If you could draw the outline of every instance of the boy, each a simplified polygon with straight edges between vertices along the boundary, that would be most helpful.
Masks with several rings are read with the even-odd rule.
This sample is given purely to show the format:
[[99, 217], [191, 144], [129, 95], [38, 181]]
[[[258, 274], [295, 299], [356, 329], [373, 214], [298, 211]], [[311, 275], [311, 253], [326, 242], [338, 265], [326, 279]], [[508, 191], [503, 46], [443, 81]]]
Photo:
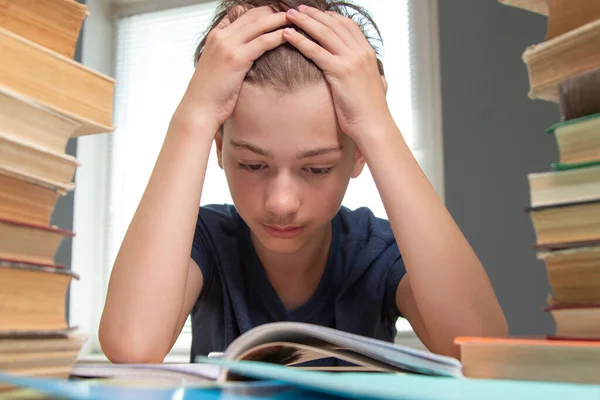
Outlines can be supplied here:
[[[176, 340], [189, 313], [193, 319], [192, 356], [223, 350], [236, 336], [262, 323], [283, 320], [304, 321], [390, 341], [395, 337], [394, 323], [399, 314], [406, 317], [429, 350], [458, 358], [459, 352], [452, 339], [460, 335], [507, 335], [507, 324], [483, 267], [422, 172], [393, 121], [385, 99], [386, 85], [376, 53], [358, 24], [346, 16], [342, 3], [323, 0], [302, 1], [294, 0], [224, 0], [208, 34], [198, 47], [195, 72], [184, 96], [172, 118], [166, 138], [146, 190], [125, 237], [114, 266], [100, 328], [100, 342], [107, 357], [114, 362], [161, 362]], [[339, 207], [350, 179], [360, 174], [365, 162], [369, 165], [390, 220], [376, 219], [368, 209], [352, 211]], [[213, 139], [235, 206], [198, 207], [204, 177]], [[361, 8], [355, 8], [364, 20], [372, 22]]]

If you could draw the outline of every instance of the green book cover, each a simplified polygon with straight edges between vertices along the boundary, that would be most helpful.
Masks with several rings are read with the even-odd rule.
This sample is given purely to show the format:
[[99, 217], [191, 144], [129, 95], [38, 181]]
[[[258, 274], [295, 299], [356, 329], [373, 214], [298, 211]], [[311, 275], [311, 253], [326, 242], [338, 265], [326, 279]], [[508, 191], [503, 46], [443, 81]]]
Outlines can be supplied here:
[[591, 161], [579, 163], [552, 163], [551, 166], [552, 170], [557, 171], [564, 171], [578, 169], [591, 167], [600, 166], [600, 160], [595, 160], [597, 161]]
[[550, 134], [554, 134], [555, 131], [560, 128], [571, 125], [595, 119], [600, 118], [600, 113], [596, 113], [596, 114], [589, 115], [560, 122], [553, 125], [546, 129], [546, 133]]

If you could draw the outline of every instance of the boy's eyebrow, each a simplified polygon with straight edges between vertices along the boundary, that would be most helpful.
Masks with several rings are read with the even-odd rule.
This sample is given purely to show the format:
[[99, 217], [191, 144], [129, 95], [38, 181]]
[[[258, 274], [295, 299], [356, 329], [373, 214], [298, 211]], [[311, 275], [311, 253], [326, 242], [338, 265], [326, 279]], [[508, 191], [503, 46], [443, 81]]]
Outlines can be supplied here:
[[344, 146], [340, 145], [334, 145], [329, 147], [321, 148], [305, 151], [298, 153], [297, 158], [298, 159], [300, 159], [309, 158], [334, 152], [342, 151]]
[[[333, 145], [328, 147], [313, 149], [305, 151], [302, 151], [297, 154], [297, 159], [302, 159], [309, 158], [330, 153], [334, 152], [343, 151], [343, 145]], [[273, 153], [269, 150], [263, 149], [254, 145], [244, 141], [240, 141], [230, 140], [231, 145], [237, 148], [242, 148], [250, 151], [259, 155], [264, 156], [269, 158], [273, 158]]]
[[238, 141], [230, 140], [230, 144], [235, 147], [239, 148], [243, 148], [262, 156], [268, 157], [269, 158], [273, 158], [272, 152], [268, 150], [263, 149], [246, 142], [242, 141]]

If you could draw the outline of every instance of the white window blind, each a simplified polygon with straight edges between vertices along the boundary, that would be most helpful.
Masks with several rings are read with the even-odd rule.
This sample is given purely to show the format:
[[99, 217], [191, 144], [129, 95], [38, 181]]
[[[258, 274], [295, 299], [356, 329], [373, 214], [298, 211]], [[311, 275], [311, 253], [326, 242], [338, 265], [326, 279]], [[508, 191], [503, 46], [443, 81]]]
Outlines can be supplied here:
[[[142, 195], [161, 147], [171, 117], [187, 86], [193, 71], [193, 56], [198, 40], [212, 18], [217, 2], [209, 1], [190, 6], [119, 18], [116, 24], [117, 30], [116, 44], [117, 50], [115, 76], [118, 82], [115, 98], [115, 133], [111, 137], [111, 170], [109, 188], [108, 246], [107, 251], [108, 265], [112, 265], [124, 235]], [[411, 72], [411, 30], [409, 14], [410, 0], [365, 0], [358, 2], [370, 11], [381, 31], [384, 42], [383, 60], [389, 85], [388, 100], [394, 118], [412, 149], [414, 144], [412, 94], [415, 90]], [[343, 204], [352, 209], [362, 206], [370, 207], [377, 216], [386, 217], [385, 210], [367, 167], [362, 175], [351, 182]], [[224, 174], [218, 167], [213, 147], [204, 184], [212, 190], [203, 192], [201, 204], [232, 203]], [[187, 324], [174, 350], [189, 351], [191, 337], [189, 324]]]

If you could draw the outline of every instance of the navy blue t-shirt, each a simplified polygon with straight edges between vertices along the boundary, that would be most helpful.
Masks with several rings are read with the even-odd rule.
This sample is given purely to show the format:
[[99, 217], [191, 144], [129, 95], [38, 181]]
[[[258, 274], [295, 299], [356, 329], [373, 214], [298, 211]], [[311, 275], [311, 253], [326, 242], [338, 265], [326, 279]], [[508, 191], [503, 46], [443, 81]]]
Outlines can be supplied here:
[[239, 335], [261, 324], [279, 321], [294, 321], [316, 324], [391, 342], [396, 335], [395, 322], [400, 315], [395, 302], [396, 289], [405, 272], [405, 267], [388, 221], [376, 218], [368, 208], [361, 208], [354, 211], [342, 207], [332, 221], [332, 240], [327, 263], [321, 280], [314, 293], [306, 303], [293, 310], [287, 310], [269, 281], [251, 242], [250, 230], [232, 205], [211, 205], [200, 208], [191, 254], [192, 259], [199, 265], [203, 275], [203, 288], [191, 314], [193, 335], [191, 354], [192, 362], [197, 355], [205, 355], [213, 351], [223, 351]]

